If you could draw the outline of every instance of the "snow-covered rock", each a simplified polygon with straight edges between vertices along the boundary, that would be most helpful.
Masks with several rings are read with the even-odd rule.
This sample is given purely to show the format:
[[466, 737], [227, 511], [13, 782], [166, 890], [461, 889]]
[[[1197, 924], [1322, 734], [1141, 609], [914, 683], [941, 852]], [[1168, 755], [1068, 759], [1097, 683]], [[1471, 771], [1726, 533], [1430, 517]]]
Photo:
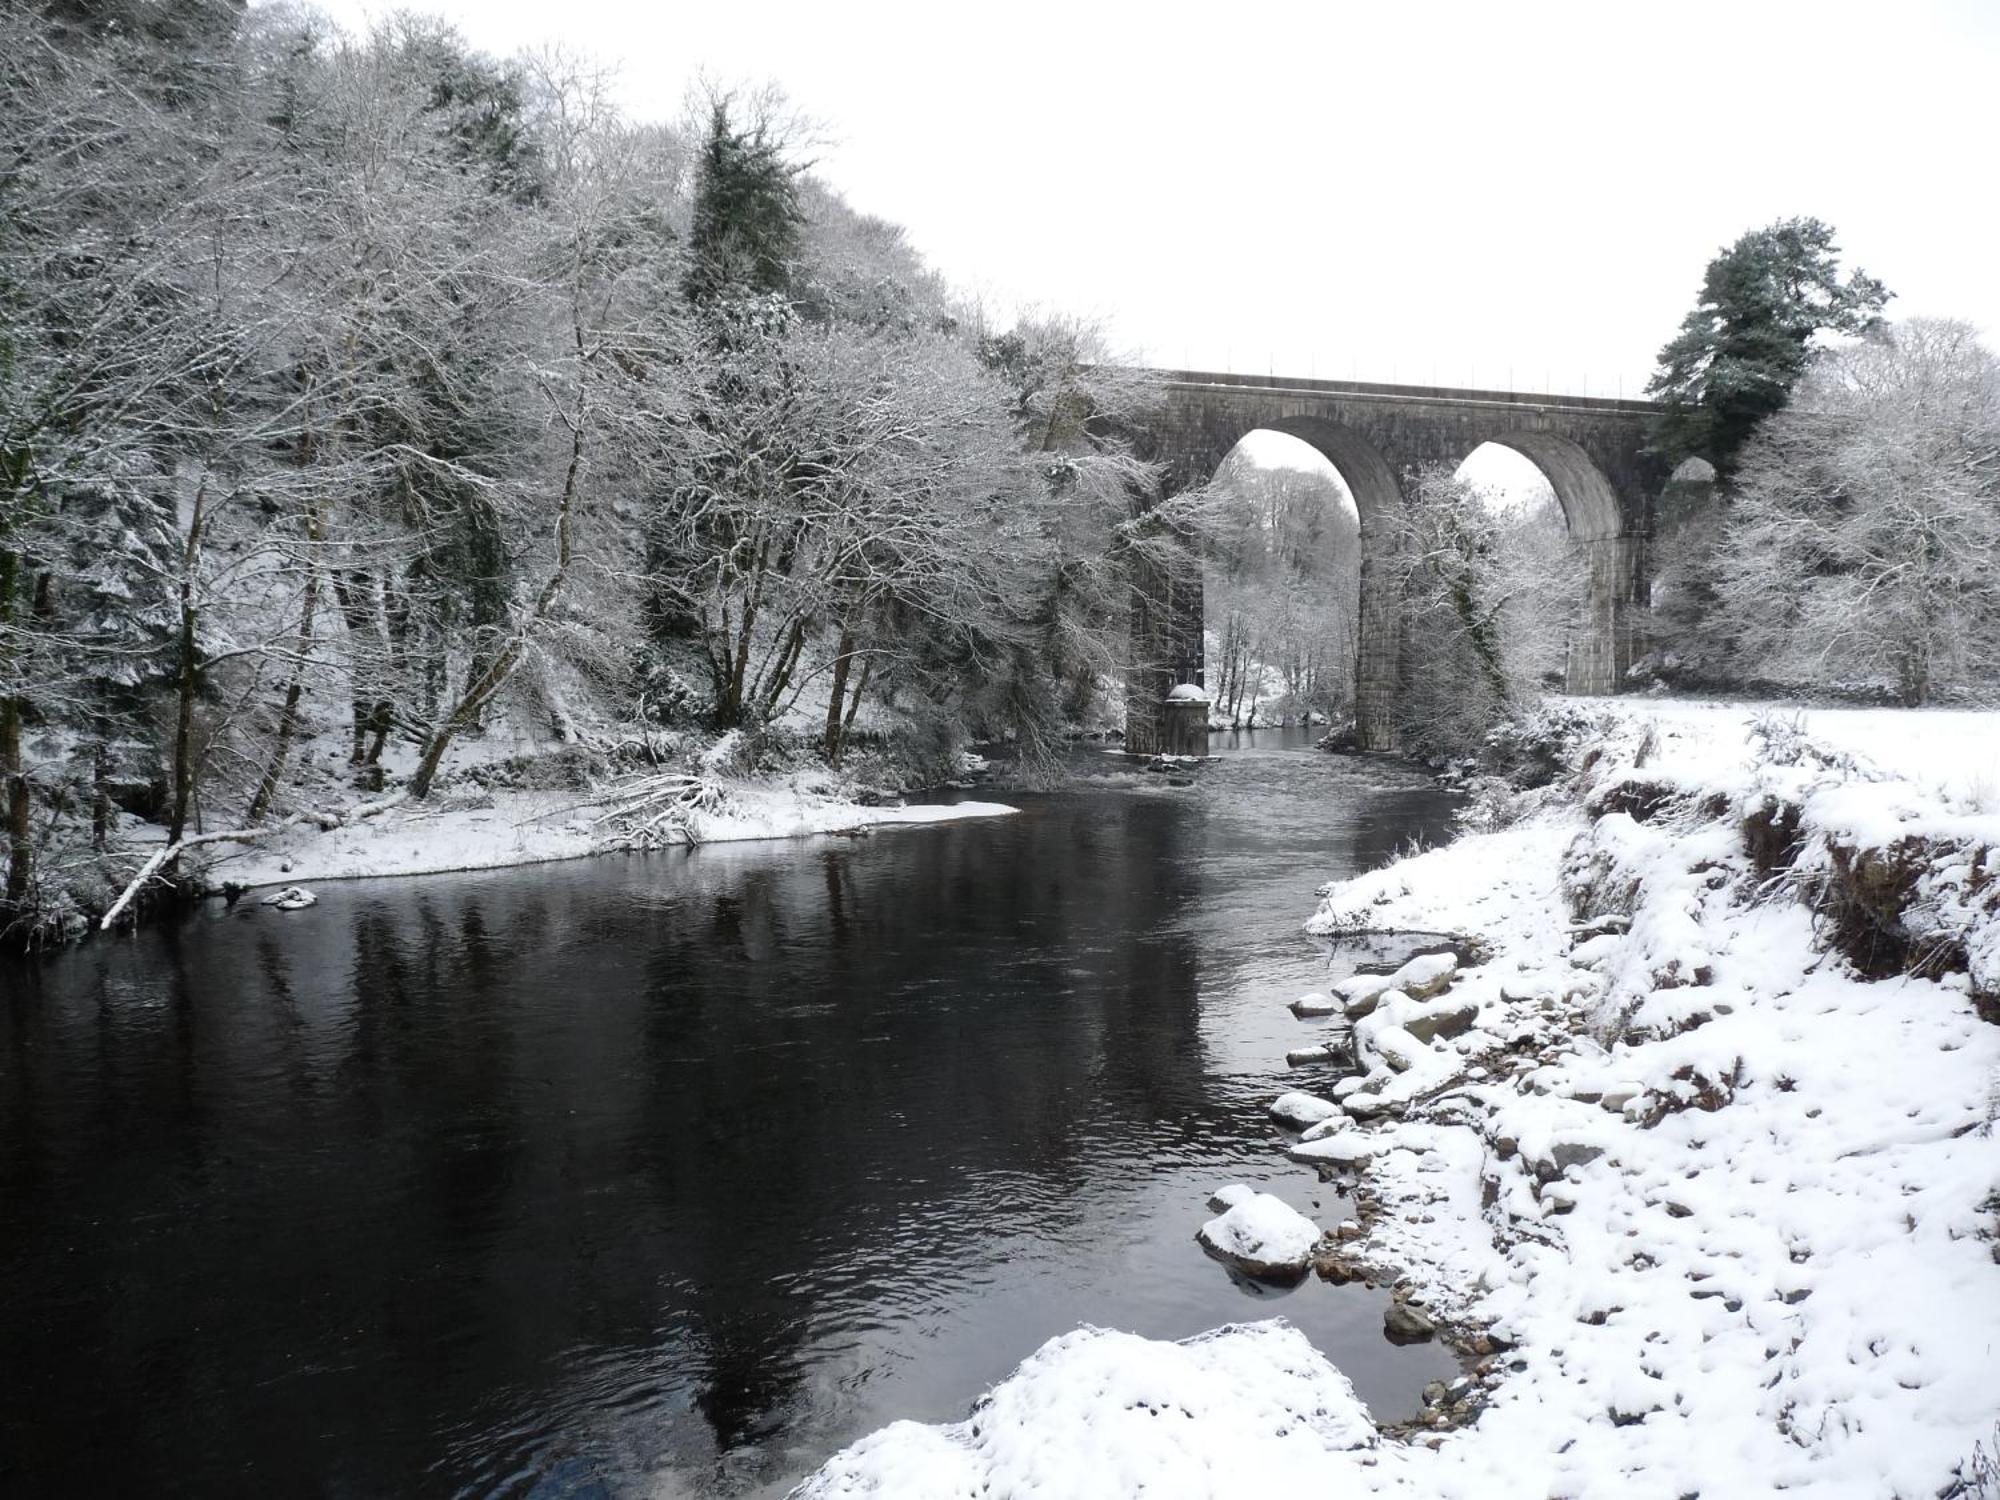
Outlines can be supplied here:
[[1340, 1013], [1343, 1007], [1341, 1002], [1325, 992], [1315, 991], [1306, 994], [1291, 1002], [1289, 1007], [1295, 1015], [1302, 1019], [1318, 1018]]
[[1378, 1004], [1382, 996], [1394, 988], [1393, 978], [1388, 975], [1355, 975], [1335, 985], [1334, 992], [1341, 1000], [1344, 1013], [1349, 1019], [1358, 1019], [1370, 1013]]
[[1294, 1049], [1287, 1052], [1286, 1061], [1289, 1066], [1298, 1067], [1337, 1061], [1347, 1056], [1345, 1047], [1338, 1044], [1326, 1043]]
[[309, 908], [317, 904], [317, 895], [301, 886], [286, 886], [264, 897], [260, 904], [282, 911], [296, 911]]
[[1414, 957], [1398, 968], [1390, 978], [1389, 987], [1400, 991], [1416, 1000], [1429, 999], [1449, 988], [1458, 969], [1458, 960], [1453, 953], [1435, 953]]
[[1385, 1148], [1384, 1143], [1376, 1136], [1353, 1130], [1343, 1130], [1308, 1141], [1302, 1140], [1288, 1148], [1287, 1155], [1295, 1160], [1312, 1164], [1351, 1168], [1363, 1165]]
[[1415, 1066], [1426, 1050], [1425, 1044], [1400, 1025], [1388, 1025], [1373, 1033], [1369, 1040], [1372, 1052], [1396, 1072], [1406, 1072]]
[[1279, 1123], [1293, 1129], [1305, 1129], [1329, 1118], [1343, 1115], [1340, 1106], [1319, 1096], [1303, 1091], [1290, 1091], [1281, 1095], [1268, 1106], [1268, 1113]]
[[1254, 1277], [1293, 1277], [1305, 1273], [1321, 1234], [1317, 1224], [1273, 1195], [1255, 1191], [1237, 1198], [1226, 1210], [1202, 1226], [1196, 1236], [1206, 1251]]
[[1479, 1010], [1477, 1003], [1443, 1000], [1427, 1006], [1403, 1020], [1402, 1028], [1422, 1042], [1455, 1038], [1470, 1030], [1477, 1021]]
[[1327, 1482], [1363, 1472], [1362, 1461], [1377, 1442], [1372, 1424], [1347, 1379], [1294, 1328], [1276, 1320], [1226, 1327], [1174, 1344], [1088, 1327], [1049, 1341], [984, 1398], [966, 1421], [936, 1427], [900, 1421], [838, 1454], [795, 1492], [795, 1500], [851, 1500], [856, 1497], [899, 1497], [903, 1500], [1001, 1500], [1102, 1500], [1141, 1495], [1190, 1500], [1253, 1500], [1257, 1497], [1334, 1495]]

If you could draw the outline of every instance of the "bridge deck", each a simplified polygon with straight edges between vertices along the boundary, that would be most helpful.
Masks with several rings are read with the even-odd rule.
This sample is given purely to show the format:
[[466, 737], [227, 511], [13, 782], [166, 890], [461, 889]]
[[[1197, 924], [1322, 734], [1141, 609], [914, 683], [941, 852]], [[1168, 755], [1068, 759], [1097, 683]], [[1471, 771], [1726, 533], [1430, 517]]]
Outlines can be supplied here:
[[1318, 395], [1354, 400], [1426, 401], [1457, 405], [1504, 406], [1545, 411], [1561, 410], [1651, 417], [1660, 410], [1656, 403], [1645, 400], [1318, 379], [1162, 369], [1154, 372], [1171, 387], [1214, 390], [1235, 389], [1263, 394]]

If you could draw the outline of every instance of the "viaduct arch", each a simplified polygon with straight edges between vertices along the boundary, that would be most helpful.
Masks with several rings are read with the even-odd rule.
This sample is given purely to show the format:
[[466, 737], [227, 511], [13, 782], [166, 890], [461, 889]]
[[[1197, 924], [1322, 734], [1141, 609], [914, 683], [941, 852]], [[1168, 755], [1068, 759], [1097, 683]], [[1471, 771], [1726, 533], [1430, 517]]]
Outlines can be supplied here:
[[[1402, 508], [1405, 484], [1419, 467], [1437, 462], [1453, 468], [1489, 441], [1521, 452], [1547, 476], [1587, 566], [1583, 620], [1571, 647], [1566, 685], [1573, 694], [1616, 693], [1647, 646], [1648, 552], [1655, 500], [1666, 475], [1645, 451], [1650, 402], [1177, 371], [1160, 373], [1166, 399], [1139, 436], [1142, 454], [1164, 466], [1166, 495], [1208, 481], [1243, 435], [1258, 429], [1275, 430], [1308, 442], [1337, 468], [1353, 494], [1360, 517], [1361, 559], [1355, 726], [1362, 748], [1392, 752], [1400, 649], [1396, 611], [1385, 580], [1392, 517]], [[1149, 753], [1166, 748], [1164, 700], [1176, 684], [1203, 682], [1202, 581], [1150, 571], [1135, 581], [1131, 670], [1128, 675], [1127, 749]]]

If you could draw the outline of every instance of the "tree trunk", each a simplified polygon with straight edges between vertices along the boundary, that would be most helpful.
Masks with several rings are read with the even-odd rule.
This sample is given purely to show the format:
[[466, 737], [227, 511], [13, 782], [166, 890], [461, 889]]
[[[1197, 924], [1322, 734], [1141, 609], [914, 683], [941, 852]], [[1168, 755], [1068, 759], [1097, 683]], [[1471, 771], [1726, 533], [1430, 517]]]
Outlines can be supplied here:
[[172, 763], [173, 800], [168, 835], [169, 844], [179, 843], [184, 835], [194, 793], [193, 717], [200, 676], [197, 657], [198, 611], [195, 587], [205, 515], [206, 478], [197, 489], [182, 559], [179, 586], [179, 616], [176, 725]]
[[22, 753], [22, 702], [17, 696], [0, 697], [0, 776], [4, 776], [7, 789], [7, 826], [9, 858], [6, 882], [6, 909], [13, 914], [24, 910], [33, 876], [33, 839], [30, 788]]
[[838, 767], [842, 748], [842, 713], [851, 664], [853, 640], [851, 630], [843, 626], [838, 645], [828, 705], [823, 744], [823, 755], [830, 766]]
[[367, 575], [357, 570], [345, 576], [336, 571], [332, 582], [348, 635], [352, 731], [350, 765], [362, 765], [367, 731], [371, 716], [371, 704], [368, 696], [362, 657], [364, 637], [371, 622], [362, 591], [368, 582]]
[[573, 556], [572, 518], [583, 453], [583, 429], [580, 419], [568, 419], [573, 442], [560, 499], [555, 531], [557, 555], [549, 577], [521, 624], [483, 672], [469, 682], [463, 694], [430, 737], [408, 788], [414, 800], [426, 799], [452, 740], [472, 722], [510, 678], [526, 648], [532, 631], [545, 617], [563, 587]]
[[[842, 722], [840, 738], [840, 752], [844, 754], [844, 746], [849, 738], [872, 673], [875, 659], [871, 656], [864, 660], [862, 670], [853, 688], [846, 714]], [[839, 761], [837, 757], [833, 764], [838, 767]]]
[[[22, 747], [23, 701], [15, 695], [0, 696], [0, 776], [6, 787], [6, 824], [9, 852], [5, 889], [5, 910], [11, 914], [23, 911], [33, 876], [32, 804]], [[19, 553], [0, 549], [0, 644], [7, 640], [15, 616], [21, 561]]]
[[111, 801], [109, 789], [110, 763], [110, 749], [108, 741], [110, 724], [100, 724], [98, 738], [93, 751], [92, 844], [94, 851], [101, 853], [107, 849], [111, 818]]
[[[294, 664], [277, 724], [276, 739], [269, 762], [247, 813], [246, 822], [254, 827], [267, 816], [285, 769], [290, 747], [299, 723], [305, 664], [311, 649], [320, 577], [317, 563], [309, 561], [303, 594], [298, 642], [298, 657]], [[320, 542], [320, 527], [315, 513], [308, 521], [308, 541], [313, 544]]]

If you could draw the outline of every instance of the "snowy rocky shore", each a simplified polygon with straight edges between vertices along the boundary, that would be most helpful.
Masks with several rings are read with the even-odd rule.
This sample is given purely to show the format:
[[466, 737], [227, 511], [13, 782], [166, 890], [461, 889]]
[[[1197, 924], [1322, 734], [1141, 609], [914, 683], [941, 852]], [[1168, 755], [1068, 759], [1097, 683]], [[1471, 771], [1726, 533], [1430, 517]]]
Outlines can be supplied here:
[[[1428, 930], [1459, 935], [1392, 974], [1352, 975], [1299, 1000], [1302, 1087], [1273, 1102], [1277, 1149], [1350, 1187], [1358, 1214], [1305, 1249], [1319, 1275], [1391, 1288], [1390, 1336], [1445, 1338], [1466, 1357], [1466, 1378], [1428, 1389], [1423, 1417], [1392, 1431], [1377, 1427], [1335, 1366], [1283, 1321], [1238, 1325], [1174, 1345], [1088, 1328], [1049, 1342], [957, 1425], [896, 1424], [852, 1446], [800, 1487], [800, 1496], [1261, 1496], [1281, 1492], [1424, 1496], [1991, 1497], [2000, 1369], [2000, 823], [1982, 767], [1942, 767], [1921, 716], [1895, 716], [1875, 763], [1815, 741], [1781, 718], [1601, 716], [1572, 737], [1538, 788], [1484, 786], [1464, 837], [1324, 891], [1313, 932]], [[1210, 1253], [1294, 1256], [1300, 1231], [1244, 1190], [1225, 1190], [1201, 1236]]]

